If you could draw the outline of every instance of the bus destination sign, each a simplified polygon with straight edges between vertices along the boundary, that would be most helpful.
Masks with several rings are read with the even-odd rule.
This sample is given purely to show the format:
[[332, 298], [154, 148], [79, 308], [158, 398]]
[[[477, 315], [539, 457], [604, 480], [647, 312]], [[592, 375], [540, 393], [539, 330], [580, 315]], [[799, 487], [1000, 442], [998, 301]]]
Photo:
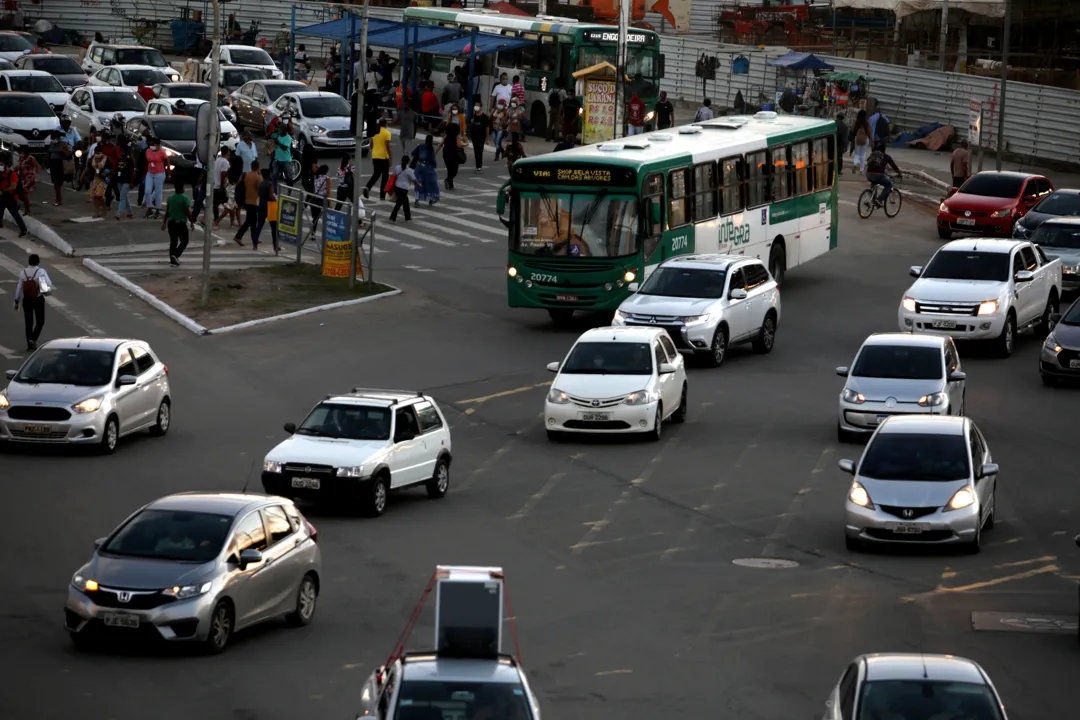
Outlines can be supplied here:
[[622, 167], [611, 167], [580, 163], [552, 164], [542, 164], [514, 167], [515, 180], [522, 183], [549, 185], [602, 185], [620, 187], [636, 187], [636, 174], [633, 169]]
[[[617, 43], [619, 40], [619, 33], [615, 30], [585, 30], [582, 35], [583, 42], [610, 42]], [[645, 33], [635, 32], [627, 32], [627, 44], [652, 44], [653, 37]]]

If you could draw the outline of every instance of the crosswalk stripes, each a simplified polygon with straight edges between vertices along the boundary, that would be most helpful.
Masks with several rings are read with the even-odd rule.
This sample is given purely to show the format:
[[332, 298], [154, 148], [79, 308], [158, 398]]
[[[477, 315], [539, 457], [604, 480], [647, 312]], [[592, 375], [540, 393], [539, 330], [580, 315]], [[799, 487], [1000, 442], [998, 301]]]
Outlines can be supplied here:
[[[96, 258], [101, 265], [122, 275], [173, 272], [190, 272], [192, 267], [201, 268], [202, 256], [202, 246], [191, 245], [184, 255], [179, 266], [171, 265], [166, 249], [140, 250], [129, 254], [119, 255], [101, 255]], [[269, 267], [292, 263], [296, 256], [287, 253], [279, 256], [246, 248], [214, 248], [211, 252], [211, 270], [241, 270], [260, 267]]]
[[[24, 252], [26, 258], [31, 254], [37, 254], [49, 271], [54, 276], [54, 281], [66, 279], [85, 287], [99, 287], [105, 284], [103, 280], [81, 269], [75, 261], [61, 256], [46, 246], [37, 244], [23, 238], [3, 238]], [[14, 275], [26, 265], [25, 260], [18, 261], [8, 258], [16, 269]], [[11, 269], [5, 264], [6, 269]]]

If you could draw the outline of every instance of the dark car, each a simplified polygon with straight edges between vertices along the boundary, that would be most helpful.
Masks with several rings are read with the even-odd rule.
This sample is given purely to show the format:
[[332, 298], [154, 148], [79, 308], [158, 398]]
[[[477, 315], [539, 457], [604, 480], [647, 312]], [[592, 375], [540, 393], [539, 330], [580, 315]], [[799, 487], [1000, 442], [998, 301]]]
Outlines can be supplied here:
[[189, 116], [158, 116], [143, 115], [128, 121], [125, 130], [133, 145], [137, 144], [148, 129], [150, 136], [160, 139], [162, 148], [168, 153], [169, 182], [179, 181], [190, 184], [198, 179], [197, 157], [195, 152], [196, 142], [196, 119]]
[[1071, 216], [1080, 216], [1080, 189], [1058, 189], [1042, 199], [1038, 204], [1031, 208], [1015, 225], [1013, 236], [1019, 239], [1030, 239], [1032, 232], [1047, 220], [1054, 217]]
[[268, 107], [286, 93], [291, 92], [303, 92], [311, 90], [310, 86], [297, 81], [279, 80], [255, 80], [247, 83], [232, 94], [232, 105], [240, 125], [256, 128], [260, 133], [266, 127]]
[[1046, 177], [1018, 172], [996, 171], [985, 171], [973, 175], [958, 189], [954, 188], [940, 205], [937, 217], [937, 227], [939, 238], [950, 239], [954, 233], [968, 233], [983, 236], [1010, 237], [1017, 221], [1054, 190], [1053, 185]]
[[88, 76], [73, 58], [64, 55], [42, 54], [20, 56], [14, 63], [17, 69], [36, 70], [47, 72], [54, 76], [69, 93], [86, 84]]
[[1045, 340], [1041, 353], [1039, 365], [1043, 383], [1050, 386], [1058, 385], [1062, 381], [1080, 381], [1080, 299], [1078, 299], [1061, 315], [1051, 315], [1051, 320], [1054, 324], [1052, 330]]

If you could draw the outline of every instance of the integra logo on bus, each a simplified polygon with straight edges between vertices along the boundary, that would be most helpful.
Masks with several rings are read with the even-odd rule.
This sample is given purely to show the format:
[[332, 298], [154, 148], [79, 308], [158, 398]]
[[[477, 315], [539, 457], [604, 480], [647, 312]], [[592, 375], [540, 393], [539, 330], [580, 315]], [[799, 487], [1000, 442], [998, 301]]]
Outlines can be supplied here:
[[729, 243], [734, 247], [745, 245], [750, 243], [751, 233], [749, 224], [735, 225], [733, 221], [729, 218], [720, 225], [719, 230], [719, 238], [720, 246]]

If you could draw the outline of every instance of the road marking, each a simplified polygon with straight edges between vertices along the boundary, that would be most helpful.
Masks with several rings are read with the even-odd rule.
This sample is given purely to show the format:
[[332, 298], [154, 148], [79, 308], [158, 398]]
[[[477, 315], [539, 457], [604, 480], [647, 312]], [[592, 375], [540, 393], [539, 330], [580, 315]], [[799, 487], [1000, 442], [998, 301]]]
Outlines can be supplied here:
[[434, 269], [410, 265], [403, 265], [402, 267], [406, 269], [412, 270], [418, 272], [434, 272]]
[[1060, 572], [1060, 567], [1054, 564], [1010, 575], [1003, 576], [962, 586], [951, 587], [947, 586], [940, 586], [931, 591], [901, 597], [901, 602], [913, 602], [923, 598], [946, 594], [978, 591], [1001, 584], [1023, 580], [1049, 573], [1056, 573]]
[[565, 472], [560, 472], [552, 475], [542, 488], [529, 498], [518, 512], [508, 517], [509, 520], [518, 520], [524, 518], [540, 501], [544, 499], [566, 474]]
[[14, 350], [0, 345], [0, 355], [9, 360], [18, 360], [24, 357], [23, 355], [18, 353]]
[[995, 569], [1003, 569], [1011, 567], [1021, 567], [1021, 566], [1052, 562], [1058, 559], [1056, 556], [1044, 556], [1042, 557], [1029, 560], [1019, 561], [1000, 564], [994, 566]]
[[396, 234], [403, 234], [415, 238], [424, 242], [428, 242], [449, 247], [459, 247], [461, 244], [451, 241], [445, 240], [427, 235], [401, 227], [395, 225], [392, 230]]
[[422, 246], [416, 245], [415, 244], [407, 243], [394, 240], [398, 243], [403, 247], [410, 250], [421, 250], [426, 249]]
[[15, 237], [7, 240], [22, 249], [29, 254], [38, 254], [41, 259], [51, 259], [57, 257], [56, 253], [46, 246], [28, 241], [22, 238]]
[[81, 315], [72, 310], [62, 301], [51, 296], [46, 301], [46, 305], [51, 305], [69, 318], [73, 323], [87, 331], [90, 335], [105, 336], [104, 332], [88, 321]]
[[595, 672], [595, 676], [600, 677], [605, 676], [625, 674], [632, 674], [634, 670], [630, 669], [620, 669], [616, 670]]
[[472, 486], [476, 481], [478, 476], [481, 476], [491, 470], [498, 461], [510, 450], [511, 444], [536, 423], [536, 419], [531, 419], [527, 424], [517, 431], [511, 434], [504, 444], [499, 448], [479, 467], [475, 470], [462, 482], [457, 485], [459, 492]]
[[773, 532], [767, 539], [768, 543], [761, 552], [762, 556], [767, 557], [774, 556], [779, 549], [781, 539], [785, 536], [805, 497], [813, 488], [814, 483], [826, 468], [835, 449], [831, 446], [825, 448], [822, 452], [802, 487], [798, 490], [792, 499], [785, 514], [781, 518]]
[[[506, 230], [474, 222], [449, 214], [440, 215], [440, 221], [444, 220], [465, 227], [494, 235], [500, 239], [506, 235]], [[495, 242], [496, 240], [480, 238], [473, 238], [483, 243]]]
[[461, 405], [470, 404], [480, 404], [490, 400], [517, 394], [538, 388], [550, 386], [553, 382], [549, 381], [542, 383], [521, 387], [510, 390], [502, 391], [485, 396], [457, 401], [453, 404]]
[[[89, 256], [93, 257], [142, 252], [156, 252], [167, 251], [170, 247], [170, 243], [141, 243], [139, 244], [132, 244], [109, 246], [103, 246], [83, 248], [76, 249], [76, 253], [81, 256]], [[192, 244], [188, 246], [188, 250], [202, 249], [202, 244], [196, 245]]]

